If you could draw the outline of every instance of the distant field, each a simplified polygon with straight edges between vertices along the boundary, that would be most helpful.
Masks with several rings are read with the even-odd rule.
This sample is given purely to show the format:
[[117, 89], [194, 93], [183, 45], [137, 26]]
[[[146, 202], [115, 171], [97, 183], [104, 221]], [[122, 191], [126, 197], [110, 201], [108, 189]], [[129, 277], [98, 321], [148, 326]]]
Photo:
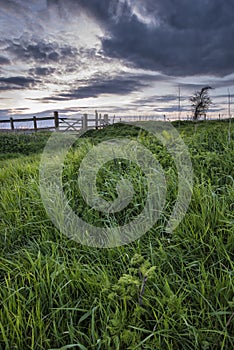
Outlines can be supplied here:
[[79, 164], [93, 144], [115, 137], [129, 137], [142, 143], [155, 155], [164, 169], [168, 184], [167, 205], [160, 220], [148, 233], [130, 245], [109, 249], [101, 249], [82, 246], [68, 238], [57, 230], [46, 213], [40, 196], [39, 185], [39, 166], [41, 154], [50, 134], [42, 132], [33, 134], [0, 133], [0, 294], [0, 349], [34, 349], [129, 350], [138, 349], [187, 350], [191, 349], [213, 350], [234, 349], [234, 125], [227, 122], [210, 121], [196, 123], [189, 122], [173, 123], [183, 138], [190, 152], [195, 177], [192, 199], [185, 218], [171, 235], [165, 233], [165, 223], [172, 209], [177, 194], [177, 176], [173, 159], [153, 137], [133, 127], [117, 124], [98, 131], [94, 130], [87, 132], [68, 153], [63, 175], [65, 191], [75, 211], [86, 220], [101, 226], [124, 223], [134, 217], [143, 206], [147, 194], [144, 185], [144, 175], [133, 165], [123, 161], [120, 167], [110, 161], [100, 172], [97, 183], [98, 189], [107, 201], [116, 197], [113, 184], [117, 182], [120, 173], [132, 178], [135, 191], [134, 203], [126, 210], [111, 218], [92, 210], [81, 201], [76, 182]]

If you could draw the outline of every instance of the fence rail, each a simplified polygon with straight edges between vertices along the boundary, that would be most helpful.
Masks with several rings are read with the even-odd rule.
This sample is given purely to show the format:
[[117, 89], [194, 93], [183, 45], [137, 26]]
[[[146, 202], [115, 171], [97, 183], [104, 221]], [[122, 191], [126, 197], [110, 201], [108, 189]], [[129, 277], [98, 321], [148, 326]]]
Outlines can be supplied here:
[[[33, 132], [45, 130], [55, 130], [64, 132], [67, 131], [73, 131], [93, 129], [97, 129], [102, 128], [109, 124], [112, 124], [124, 121], [125, 122], [133, 122], [140, 121], [157, 120], [170, 121], [177, 120], [181, 121], [186, 120], [188, 121], [193, 119], [192, 116], [182, 116], [178, 118], [169, 118], [165, 115], [160, 116], [155, 116], [145, 115], [122, 117], [116, 117], [115, 115], [111, 118], [106, 114], [102, 115], [95, 111], [95, 115], [93, 116], [85, 114], [78, 116], [65, 117], [61, 117], [57, 111], [55, 111], [53, 116], [47, 117], [38, 117], [34, 116], [30, 118], [20, 118], [18, 119], [12, 118], [0, 120], [0, 131], [26, 131]], [[232, 115], [228, 116], [219, 114], [219, 116], [213, 117], [210, 116], [205, 119], [207, 120], [232, 120]], [[24, 126], [17, 127], [17, 124], [22, 123], [28, 123], [30, 122], [32, 123], [32, 127]], [[51, 125], [46, 125], [42, 126], [40, 122], [45, 121], [52, 121]], [[1, 128], [1, 124], [8, 124], [8, 128]]]
[[[72, 131], [70, 130], [76, 131], [82, 129], [86, 130], [95, 128], [98, 129], [103, 127], [109, 124], [109, 119], [108, 114], [104, 114], [103, 116], [96, 111], [95, 112], [95, 117], [89, 117], [87, 113], [82, 116], [78, 117], [72, 116], [74, 117], [60, 117], [56, 110], [53, 117], [38, 117], [34, 116], [30, 118], [20, 118], [18, 119], [12, 118], [0, 120], [0, 130], [19, 131], [32, 131], [47, 130], [68, 131]], [[17, 123], [29, 123], [29, 122], [33, 123], [33, 127], [23, 127], [17, 128]], [[53, 121], [52, 126], [41, 126], [38, 124], [42, 121]], [[1, 124], [9, 124], [9, 128], [1, 128]]]

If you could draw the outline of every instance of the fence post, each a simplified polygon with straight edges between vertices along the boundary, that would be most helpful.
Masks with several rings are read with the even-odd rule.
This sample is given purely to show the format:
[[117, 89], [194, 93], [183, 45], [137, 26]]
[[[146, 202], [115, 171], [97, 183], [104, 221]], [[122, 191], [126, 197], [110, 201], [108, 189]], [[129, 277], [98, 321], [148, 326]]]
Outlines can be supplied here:
[[14, 130], [14, 121], [12, 117], [10, 117], [10, 120], [11, 130]]
[[37, 131], [37, 120], [36, 116], [33, 116], [34, 130]]
[[59, 129], [59, 118], [58, 111], [54, 111], [54, 120], [55, 130], [58, 131]]
[[98, 113], [99, 112], [95, 111], [95, 125], [96, 131], [98, 128]]
[[88, 126], [88, 114], [85, 113], [82, 120], [82, 128], [83, 130], [87, 130]]
[[109, 121], [108, 114], [104, 114], [104, 124], [107, 125], [108, 125]]

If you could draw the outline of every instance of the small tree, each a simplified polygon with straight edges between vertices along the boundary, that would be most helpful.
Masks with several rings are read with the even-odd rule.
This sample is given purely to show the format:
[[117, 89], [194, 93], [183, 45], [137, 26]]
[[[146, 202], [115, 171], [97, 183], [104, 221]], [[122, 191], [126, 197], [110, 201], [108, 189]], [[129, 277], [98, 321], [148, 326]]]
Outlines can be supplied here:
[[213, 88], [209, 87], [211, 86], [205, 86], [207, 87], [203, 87], [200, 91], [195, 91], [193, 95], [190, 99], [191, 104], [193, 113], [193, 120], [196, 120], [200, 117], [198, 116], [204, 115], [205, 117], [207, 110], [208, 112], [209, 107], [212, 102], [210, 96], [209, 98], [208, 90]]

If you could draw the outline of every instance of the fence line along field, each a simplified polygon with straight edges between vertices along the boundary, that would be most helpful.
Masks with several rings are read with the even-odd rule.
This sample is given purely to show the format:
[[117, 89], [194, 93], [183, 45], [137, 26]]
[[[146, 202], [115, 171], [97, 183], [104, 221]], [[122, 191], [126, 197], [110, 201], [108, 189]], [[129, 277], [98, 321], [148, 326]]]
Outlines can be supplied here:
[[184, 219], [172, 234], [167, 234], [164, 229], [177, 194], [177, 173], [173, 159], [164, 147], [148, 133], [129, 125], [119, 123], [96, 130], [88, 130], [67, 152], [63, 174], [64, 191], [74, 211], [86, 221], [100, 226], [122, 224], [136, 215], [145, 202], [148, 190], [144, 185], [144, 173], [139, 171], [137, 166], [122, 159], [118, 162], [107, 162], [97, 175], [97, 189], [104, 199], [111, 200], [117, 196], [115, 184], [121, 176], [126, 176], [134, 186], [133, 204], [115, 216], [102, 215], [85, 204], [77, 187], [77, 173], [82, 160], [93, 146], [105, 140], [126, 137], [141, 143], [153, 153], [163, 168], [167, 182], [167, 203], [159, 220], [152, 229], [139, 239], [128, 245], [110, 249], [93, 248], [81, 245], [69, 239], [55, 227], [47, 215], [41, 199], [39, 185], [39, 167], [41, 155], [51, 133], [47, 131], [35, 133], [0, 133], [0, 304], [0, 349], [25, 349], [42, 350], [46, 349], [117, 350], [150, 349], [181, 350], [229, 350], [234, 348], [234, 172], [233, 168], [234, 152], [234, 128], [232, 123], [221, 121], [196, 122], [180, 121], [173, 123], [188, 147], [194, 170], [194, 185], [191, 203]]
[[61, 117], [57, 111], [55, 111], [53, 117], [38, 117], [34, 116], [30, 118], [14, 118], [4, 119], [0, 120], [0, 127], [2, 123], [7, 131], [44, 131], [48, 130], [50, 131], [54, 130], [59, 131], [67, 131], [86, 130], [94, 128], [98, 129], [103, 127], [109, 124], [108, 114], [104, 114], [103, 116], [96, 111], [95, 112], [95, 116], [90, 118], [87, 113], [86, 113], [81, 116]]
[[[147, 121], [151, 120], [152, 121], [158, 120], [167, 121], [173, 121], [177, 120], [182, 121], [188, 121], [194, 118], [188, 115], [184, 116], [180, 114], [169, 117], [165, 115], [160, 116], [154, 115], [146, 115], [120, 116], [115, 116], [110, 117], [107, 113], [103, 114], [103, 115], [96, 110], [93, 116], [86, 113], [82, 115], [65, 116], [60, 116], [56, 110], [52, 116], [44, 117], [39, 117], [35, 116], [23, 118], [15, 118], [11, 117], [7, 119], [0, 119], [0, 131], [26, 131], [33, 132], [50, 130], [49, 131], [55, 130], [60, 131], [72, 131], [94, 129], [99, 129], [107, 125], [122, 122]], [[232, 120], [232, 115], [227, 116], [219, 114], [218, 116], [209, 117], [205, 116], [205, 120]]]

